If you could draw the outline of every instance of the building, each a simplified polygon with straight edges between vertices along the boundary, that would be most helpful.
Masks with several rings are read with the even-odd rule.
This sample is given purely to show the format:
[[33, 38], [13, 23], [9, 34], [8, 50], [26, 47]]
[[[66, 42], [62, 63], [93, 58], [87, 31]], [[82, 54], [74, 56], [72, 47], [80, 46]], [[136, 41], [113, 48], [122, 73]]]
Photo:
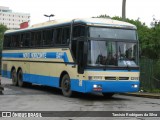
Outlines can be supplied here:
[[10, 7], [6, 7], [0, 6], [0, 24], [6, 25], [9, 29], [18, 29], [20, 28], [20, 24], [24, 22], [29, 22], [30, 20], [30, 14], [26, 13], [22, 13], [12, 12], [13, 11], [8, 8]]

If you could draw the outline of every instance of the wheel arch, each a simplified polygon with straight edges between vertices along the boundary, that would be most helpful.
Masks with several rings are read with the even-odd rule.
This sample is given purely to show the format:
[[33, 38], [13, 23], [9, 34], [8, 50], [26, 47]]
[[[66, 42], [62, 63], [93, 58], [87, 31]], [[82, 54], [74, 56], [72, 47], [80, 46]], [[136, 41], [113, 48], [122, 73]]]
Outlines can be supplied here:
[[[59, 87], [61, 87], [61, 82], [62, 82], [62, 79], [65, 74], [68, 74], [69, 75], [67, 71], [63, 71], [60, 76], [60, 78], [59, 78]], [[69, 76], [70, 77], [70, 76]]]

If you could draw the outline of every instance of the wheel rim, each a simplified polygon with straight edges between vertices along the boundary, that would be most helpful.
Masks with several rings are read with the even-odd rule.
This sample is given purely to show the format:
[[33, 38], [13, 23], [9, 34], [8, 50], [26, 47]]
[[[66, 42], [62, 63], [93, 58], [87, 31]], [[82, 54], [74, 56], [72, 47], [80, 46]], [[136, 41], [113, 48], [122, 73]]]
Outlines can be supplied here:
[[67, 93], [70, 89], [70, 80], [69, 79], [65, 79], [63, 83], [63, 88]]

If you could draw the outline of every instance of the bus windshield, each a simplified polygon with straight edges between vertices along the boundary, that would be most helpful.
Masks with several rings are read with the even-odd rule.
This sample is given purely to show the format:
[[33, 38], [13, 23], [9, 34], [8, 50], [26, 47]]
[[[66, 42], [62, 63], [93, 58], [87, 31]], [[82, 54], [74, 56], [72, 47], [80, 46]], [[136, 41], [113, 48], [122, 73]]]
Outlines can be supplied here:
[[89, 51], [88, 58], [88, 65], [91, 66], [112, 66], [127, 67], [125, 66], [132, 67], [137, 67], [137, 44], [135, 43], [118, 42], [106, 41], [100, 41], [90, 40], [89, 43], [89, 48], [88, 53]]
[[[90, 38], [89, 43], [88, 52], [88, 66], [111, 66], [125, 67], [137, 67], [138, 61], [138, 48], [136, 40], [136, 31], [134, 30], [115, 29], [107, 28], [97, 28], [91, 27], [90, 30], [90, 37], [92, 37], [96, 38], [96, 40]], [[109, 38], [107, 39], [98, 39], [102, 37], [103, 38]]]
[[136, 31], [134, 30], [123, 29], [111, 28], [106, 28], [94, 27], [90, 27], [89, 30], [89, 37], [98, 38], [104, 38], [119, 39], [132, 40], [136, 40]]

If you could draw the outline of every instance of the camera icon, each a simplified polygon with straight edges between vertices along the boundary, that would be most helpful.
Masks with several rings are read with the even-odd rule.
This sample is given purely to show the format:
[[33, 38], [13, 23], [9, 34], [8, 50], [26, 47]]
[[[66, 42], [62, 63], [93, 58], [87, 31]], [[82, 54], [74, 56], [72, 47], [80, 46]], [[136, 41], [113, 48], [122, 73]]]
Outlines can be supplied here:
[[2, 112], [2, 117], [12, 117], [11, 114], [11, 112]]

